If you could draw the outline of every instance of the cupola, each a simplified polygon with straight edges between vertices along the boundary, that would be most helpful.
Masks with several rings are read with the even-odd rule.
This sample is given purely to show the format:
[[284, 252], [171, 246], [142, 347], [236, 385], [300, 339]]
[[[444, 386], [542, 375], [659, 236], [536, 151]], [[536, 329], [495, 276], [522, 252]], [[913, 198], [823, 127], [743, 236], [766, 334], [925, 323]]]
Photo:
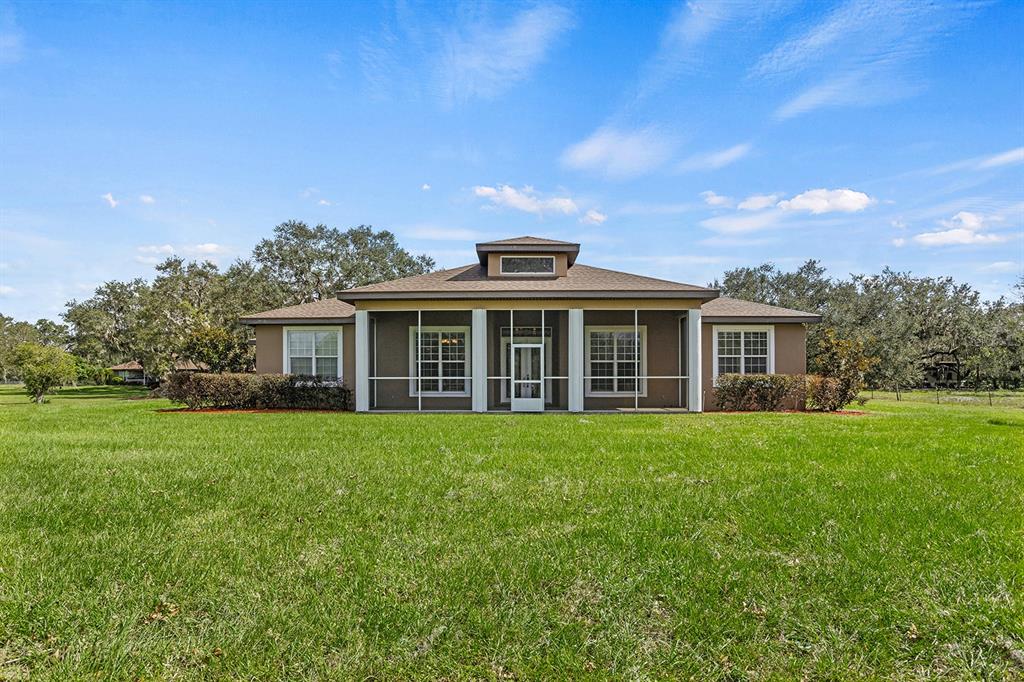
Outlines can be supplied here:
[[517, 238], [478, 243], [476, 249], [480, 264], [486, 269], [488, 278], [537, 278], [546, 279], [564, 277], [575, 262], [580, 247], [578, 243], [526, 236]]

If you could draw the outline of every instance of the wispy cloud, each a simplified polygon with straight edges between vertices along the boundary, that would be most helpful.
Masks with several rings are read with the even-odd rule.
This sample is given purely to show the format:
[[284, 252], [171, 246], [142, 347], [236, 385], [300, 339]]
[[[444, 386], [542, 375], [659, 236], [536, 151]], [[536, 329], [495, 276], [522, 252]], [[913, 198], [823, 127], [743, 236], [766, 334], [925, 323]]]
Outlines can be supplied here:
[[450, 13], [447, 6], [432, 14], [429, 5], [414, 9], [400, 2], [395, 8], [395, 16], [374, 35], [360, 40], [359, 57], [361, 69], [373, 96], [384, 98], [396, 92], [434, 97], [447, 107], [472, 100], [494, 98], [531, 77], [561, 36], [572, 27], [574, 20], [571, 10], [557, 4], [540, 4], [518, 11], [502, 20], [493, 17], [490, 8], [460, 6]]
[[815, 215], [834, 212], [844, 212], [848, 213], [863, 211], [876, 201], [864, 193], [849, 189], [814, 189], [798, 194], [791, 199], [778, 202], [777, 206], [782, 210], [797, 211], [805, 211]]
[[154, 204], [156, 200], [153, 196], [145, 194], [141, 194], [138, 198], [141, 203], [146, 204]]
[[928, 169], [925, 174], [936, 175], [959, 171], [977, 171], [986, 170], [1024, 163], [1024, 147], [1017, 147], [996, 154], [974, 157]]
[[719, 195], [715, 192], [710, 190], [702, 191], [700, 195], [706, 205], [717, 207], [732, 207], [733, 201], [730, 197]]
[[946, 229], [917, 234], [912, 238], [915, 242], [924, 246], [968, 245], [985, 245], [998, 243], [1006, 241], [1009, 237], [1005, 235], [983, 231], [993, 222], [997, 222], [1001, 218], [982, 215], [966, 211], [961, 211], [948, 220], [940, 221], [941, 226]]
[[665, 163], [677, 145], [675, 138], [654, 128], [626, 131], [604, 127], [597, 130], [584, 140], [571, 146], [564, 151], [561, 158], [562, 165], [575, 169], [599, 172], [612, 179], [624, 179], [638, 176], [651, 171]]
[[722, 168], [735, 162], [747, 155], [753, 147], [748, 143], [742, 143], [722, 150], [693, 155], [682, 161], [676, 166], [677, 170], [684, 172], [700, 170], [713, 170]]
[[411, 238], [432, 241], [473, 241], [484, 238], [483, 234], [473, 230], [462, 228], [455, 228], [432, 225], [417, 225], [402, 231]]
[[109, 192], [99, 197], [106, 201], [111, 208], [116, 208], [120, 202], [114, 198], [111, 192]]
[[539, 195], [533, 187], [528, 185], [518, 189], [509, 185], [498, 185], [496, 186], [477, 186], [473, 188], [475, 196], [488, 200], [493, 206], [513, 209], [541, 216], [550, 213], [558, 213], [566, 215], [576, 214], [580, 211], [577, 204], [572, 198], [555, 196], [544, 198]]
[[584, 224], [597, 225], [603, 224], [607, 219], [607, 215], [594, 209], [590, 209], [580, 218], [580, 222]]
[[767, 229], [778, 225], [784, 218], [783, 212], [779, 210], [773, 210], [754, 213], [732, 213], [713, 217], [701, 221], [699, 225], [720, 233], [731, 234], [750, 232]]
[[165, 244], [161, 245], [144, 245], [137, 247], [137, 251], [142, 254], [165, 255], [172, 255], [175, 251], [174, 247], [169, 244]]
[[627, 202], [616, 212], [621, 215], [674, 215], [696, 211], [702, 209], [704, 205], [696, 202], [690, 203], [662, 203], [640, 202]]
[[19, 291], [14, 287], [7, 285], [0, 284], [0, 296], [4, 296], [4, 297], [16, 295]]
[[923, 83], [912, 75], [909, 68], [917, 58], [927, 53], [944, 33], [971, 13], [978, 3], [939, 3], [928, 0], [848, 0], [826, 14], [816, 23], [797, 35], [784, 40], [761, 57], [749, 73], [751, 79], [782, 80], [809, 77], [811, 82], [776, 111], [776, 119], [786, 119], [826, 106], [864, 106], [891, 101], [913, 95], [923, 87]]
[[750, 211], [762, 210], [774, 206], [779, 199], [778, 195], [772, 194], [768, 195], [751, 195], [738, 204], [737, 208], [741, 210]]
[[134, 261], [148, 265], [155, 265], [174, 255], [179, 253], [185, 256], [206, 258], [215, 260], [217, 256], [228, 254], [230, 250], [226, 246], [208, 241], [207, 243], [189, 244], [176, 247], [169, 244], [143, 245], [136, 247], [137, 254]]
[[1018, 272], [1024, 270], [1024, 263], [1012, 261], [997, 261], [978, 267], [979, 271], [989, 273], [1001, 273]]
[[421, 186], [421, 191], [429, 191], [432, 189], [431, 185], [427, 183], [423, 183]]

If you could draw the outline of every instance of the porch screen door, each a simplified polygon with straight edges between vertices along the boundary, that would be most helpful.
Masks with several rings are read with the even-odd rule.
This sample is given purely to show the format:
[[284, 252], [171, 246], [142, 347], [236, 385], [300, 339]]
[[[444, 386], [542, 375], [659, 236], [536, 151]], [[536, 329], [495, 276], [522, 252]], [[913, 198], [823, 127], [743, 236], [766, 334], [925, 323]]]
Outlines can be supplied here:
[[512, 368], [512, 392], [511, 407], [512, 411], [544, 411], [543, 344], [512, 344], [511, 346]]

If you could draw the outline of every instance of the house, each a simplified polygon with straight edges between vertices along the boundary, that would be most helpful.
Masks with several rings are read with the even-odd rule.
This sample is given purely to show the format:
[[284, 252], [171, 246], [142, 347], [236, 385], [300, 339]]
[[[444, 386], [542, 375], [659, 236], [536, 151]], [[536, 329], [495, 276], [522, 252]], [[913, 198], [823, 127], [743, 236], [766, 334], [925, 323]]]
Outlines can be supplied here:
[[316, 375], [324, 379], [345, 381], [353, 390], [357, 411], [562, 411], [670, 409], [696, 411], [715, 408], [714, 381], [719, 373], [804, 373], [806, 324], [821, 321], [815, 314], [721, 297], [714, 289], [577, 264], [580, 244], [532, 237], [477, 243], [478, 263], [337, 292], [337, 298], [253, 314], [240, 320], [255, 329], [256, 372]]
[[[138, 361], [132, 360], [107, 368], [127, 384], [135, 384], [148, 385], [157, 382], [153, 377], [145, 373], [143, 367]], [[179, 360], [174, 363], [173, 371], [180, 372], [206, 371], [210, 368], [204, 363], [197, 363], [186, 360]]]

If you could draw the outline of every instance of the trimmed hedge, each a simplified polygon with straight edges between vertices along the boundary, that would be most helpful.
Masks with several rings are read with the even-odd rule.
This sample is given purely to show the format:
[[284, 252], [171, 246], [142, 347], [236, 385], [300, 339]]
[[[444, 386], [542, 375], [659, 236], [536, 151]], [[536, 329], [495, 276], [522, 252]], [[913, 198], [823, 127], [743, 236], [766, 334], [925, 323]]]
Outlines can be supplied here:
[[300, 409], [351, 410], [351, 390], [342, 383], [326, 383], [317, 377], [271, 374], [175, 372], [171, 374], [161, 387], [162, 395], [174, 402], [186, 405], [190, 409], [212, 408], [217, 409]]
[[837, 411], [843, 408], [848, 402], [849, 391], [846, 382], [838, 378], [810, 375], [806, 376], [806, 397], [808, 409], [829, 412]]
[[792, 407], [801, 403], [803, 379], [801, 375], [768, 374], [725, 374], [718, 377], [715, 390], [719, 407], [725, 410], [750, 411], [773, 411]]

